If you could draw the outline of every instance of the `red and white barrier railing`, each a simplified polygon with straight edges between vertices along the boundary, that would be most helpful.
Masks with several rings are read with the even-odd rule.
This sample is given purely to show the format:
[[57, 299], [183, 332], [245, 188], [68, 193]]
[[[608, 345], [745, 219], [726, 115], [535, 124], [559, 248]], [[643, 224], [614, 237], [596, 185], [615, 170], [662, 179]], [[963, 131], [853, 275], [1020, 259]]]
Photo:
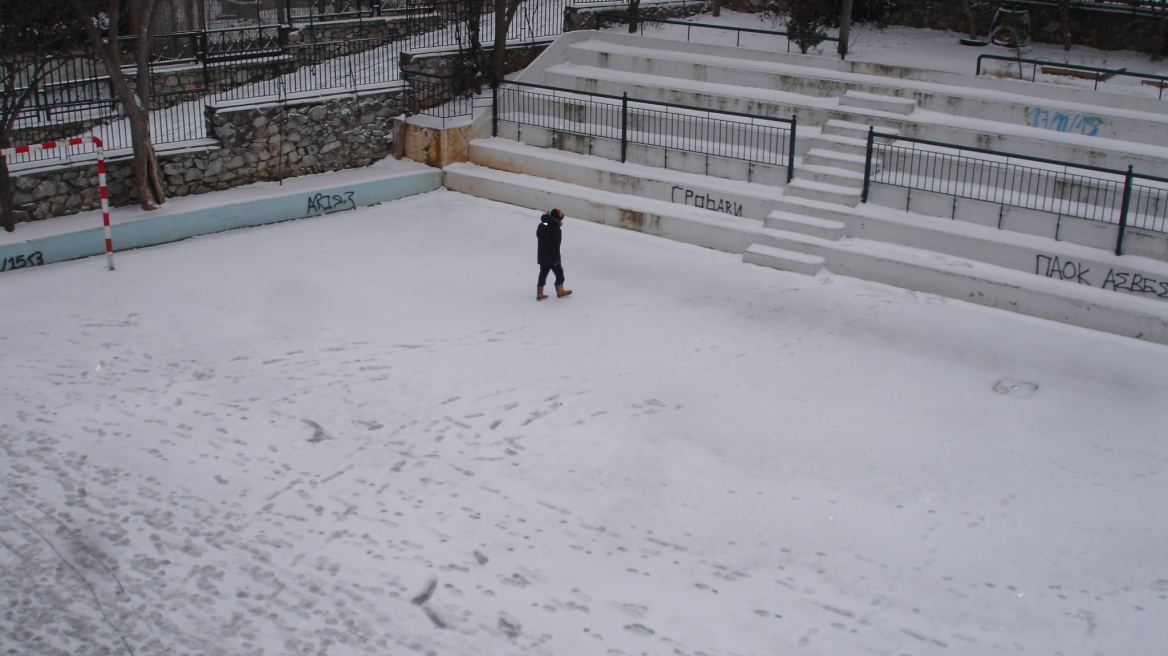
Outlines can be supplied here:
[[12, 155], [44, 150], [54, 149], [59, 147], [81, 145], [89, 143], [94, 145], [97, 157], [97, 167], [101, 207], [103, 218], [105, 245], [109, 271], [114, 269], [113, 254], [109, 213], [103, 145], [99, 137], [92, 136], [67, 139], [63, 141], [49, 141], [44, 143], [0, 149], [0, 157], [8, 157]]

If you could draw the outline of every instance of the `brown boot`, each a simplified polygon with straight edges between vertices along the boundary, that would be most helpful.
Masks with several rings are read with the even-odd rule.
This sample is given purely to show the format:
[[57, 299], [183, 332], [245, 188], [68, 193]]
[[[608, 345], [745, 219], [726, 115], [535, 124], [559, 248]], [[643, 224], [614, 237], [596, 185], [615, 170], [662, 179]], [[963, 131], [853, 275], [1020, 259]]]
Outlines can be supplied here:
[[537, 287], [537, 294], [536, 301], [542, 300], [548, 298], [548, 296], [544, 294], [544, 287], [540, 286], [541, 287]]
[[561, 285], [555, 285], [556, 291], [557, 293], [557, 297], [564, 297], [569, 295], [573, 292], [571, 290], [567, 290]]

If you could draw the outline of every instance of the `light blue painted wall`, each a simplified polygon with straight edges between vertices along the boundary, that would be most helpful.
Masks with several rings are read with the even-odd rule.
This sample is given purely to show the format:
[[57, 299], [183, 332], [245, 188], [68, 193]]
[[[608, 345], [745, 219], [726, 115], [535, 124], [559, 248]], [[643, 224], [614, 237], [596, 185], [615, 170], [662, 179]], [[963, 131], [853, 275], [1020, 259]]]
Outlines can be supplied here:
[[[358, 182], [304, 192], [290, 188], [287, 194], [228, 205], [196, 209], [188, 212], [148, 217], [141, 220], [112, 226], [111, 235], [115, 252], [172, 242], [199, 235], [311, 217], [376, 204], [438, 189], [442, 184], [442, 172], [436, 169], [377, 180]], [[105, 253], [103, 229], [99, 227], [0, 247], [0, 270], [6, 271], [25, 266], [64, 261]]]

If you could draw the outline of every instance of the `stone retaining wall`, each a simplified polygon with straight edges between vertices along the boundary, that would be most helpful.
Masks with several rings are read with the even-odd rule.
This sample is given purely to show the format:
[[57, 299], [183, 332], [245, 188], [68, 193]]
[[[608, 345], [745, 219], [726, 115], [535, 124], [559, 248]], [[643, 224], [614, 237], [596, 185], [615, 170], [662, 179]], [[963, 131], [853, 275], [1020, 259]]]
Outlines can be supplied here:
[[[209, 150], [159, 156], [167, 197], [210, 192], [267, 180], [280, 180], [303, 175], [366, 166], [390, 154], [392, 147], [391, 119], [403, 111], [404, 90], [385, 93], [292, 105], [234, 109], [208, 113], [208, 121], [221, 147]], [[17, 223], [76, 213], [99, 208], [96, 166], [92, 164], [13, 177], [15, 216]], [[132, 159], [123, 159], [107, 163], [107, 183], [112, 206], [136, 203]]]

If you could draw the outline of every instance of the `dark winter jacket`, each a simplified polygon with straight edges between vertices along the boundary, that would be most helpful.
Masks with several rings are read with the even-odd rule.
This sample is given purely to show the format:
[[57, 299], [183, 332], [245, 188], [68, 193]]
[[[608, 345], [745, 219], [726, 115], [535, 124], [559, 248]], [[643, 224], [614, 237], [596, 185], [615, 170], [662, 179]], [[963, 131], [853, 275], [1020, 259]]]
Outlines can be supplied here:
[[536, 234], [538, 241], [538, 251], [537, 262], [542, 266], [552, 266], [559, 265], [561, 261], [560, 248], [562, 237], [562, 232], [559, 223], [549, 214], [544, 214], [538, 227]]

